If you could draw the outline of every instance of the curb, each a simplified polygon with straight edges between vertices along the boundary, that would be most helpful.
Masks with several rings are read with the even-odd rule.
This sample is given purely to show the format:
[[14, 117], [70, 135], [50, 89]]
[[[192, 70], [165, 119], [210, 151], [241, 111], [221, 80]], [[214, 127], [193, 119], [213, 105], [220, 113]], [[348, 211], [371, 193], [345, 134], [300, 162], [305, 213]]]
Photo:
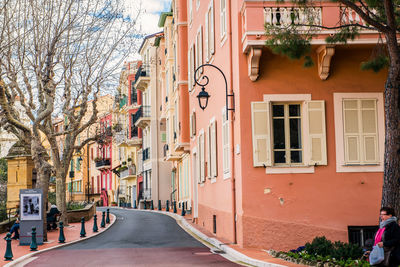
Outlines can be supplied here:
[[58, 248], [71, 245], [91, 238], [103, 233], [109, 229], [110, 229], [112, 225], [116, 222], [117, 219], [115, 215], [110, 213], [110, 214], [113, 218], [110, 223], [108, 227], [107, 227], [102, 231], [95, 234], [94, 235], [82, 238], [55, 246], [54, 247], [50, 247], [42, 250], [33, 252], [20, 257], [2, 266], [4, 267], [19, 266], [18, 264], [20, 264], [24, 261], [32, 257], [41, 253], [49, 251]]
[[235, 260], [239, 263], [243, 263], [251, 266], [264, 267], [284, 267], [285, 265], [276, 264], [263, 261], [252, 258], [234, 249], [223, 243], [217, 239], [206, 235], [188, 223], [184, 217], [180, 215], [174, 213], [163, 211], [153, 210], [149, 210], [129, 209], [117, 207], [118, 209], [127, 210], [133, 210], [137, 211], [157, 213], [166, 215], [171, 217], [175, 219], [180, 227], [184, 230], [189, 234], [203, 243], [203, 244], [211, 249], [216, 248], [223, 251], [230, 257]]

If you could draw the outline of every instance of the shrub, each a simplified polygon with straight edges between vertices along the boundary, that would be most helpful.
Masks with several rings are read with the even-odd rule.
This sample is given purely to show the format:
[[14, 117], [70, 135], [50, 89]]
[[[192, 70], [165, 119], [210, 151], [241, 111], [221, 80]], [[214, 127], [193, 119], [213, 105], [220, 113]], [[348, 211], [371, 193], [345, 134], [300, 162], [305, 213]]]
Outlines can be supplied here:
[[316, 237], [311, 243], [307, 243], [305, 246], [307, 252], [312, 255], [318, 255], [324, 257], [329, 256], [338, 260], [345, 259], [343, 260], [352, 259], [358, 259], [362, 257], [363, 253], [362, 248], [355, 244], [346, 243], [339, 241], [334, 242], [328, 240], [323, 236], [321, 237]]
[[331, 255], [331, 254], [333, 250], [333, 246], [332, 242], [326, 239], [327, 238], [323, 236], [321, 237], [317, 237], [310, 243], [306, 243], [305, 248], [308, 253], [322, 256], [326, 256]]

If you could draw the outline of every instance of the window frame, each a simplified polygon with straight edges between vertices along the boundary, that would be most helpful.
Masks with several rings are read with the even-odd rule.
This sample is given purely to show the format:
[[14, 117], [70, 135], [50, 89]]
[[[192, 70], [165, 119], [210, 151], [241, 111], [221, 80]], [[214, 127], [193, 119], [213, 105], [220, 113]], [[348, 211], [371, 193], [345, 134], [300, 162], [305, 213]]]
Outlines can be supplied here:
[[[227, 34], [227, 24], [226, 19], [227, 21], [226, 10], [226, 5], [227, 1], [225, 0], [220, 0], [220, 38], [221, 42], [224, 40]], [[224, 9], [222, 9], [222, 2], [225, 2]]]

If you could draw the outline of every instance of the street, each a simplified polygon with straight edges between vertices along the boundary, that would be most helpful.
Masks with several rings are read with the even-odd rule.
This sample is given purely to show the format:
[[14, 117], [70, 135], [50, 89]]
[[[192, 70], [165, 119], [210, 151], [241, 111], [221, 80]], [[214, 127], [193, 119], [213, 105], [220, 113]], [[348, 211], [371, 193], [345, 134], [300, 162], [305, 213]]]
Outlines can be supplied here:
[[[25, 266], [129, 266], [187, 266], [191, 265], [204, 266], [238, 266], [223, 257], [212, 253], [209, 248], [205, 246], [191, 236], [182, 229], [180, 227], [173, 218], [161, 214], [132, 210], [111, 209], [111, 211], [117, 218], [115, 223], [109, 230], [102, 234], [78, 243], [42, 253], [32, 258], [30, 262], [26, 262]], [[86, 231], [92, 231], [92, 225], [86, 225]]]

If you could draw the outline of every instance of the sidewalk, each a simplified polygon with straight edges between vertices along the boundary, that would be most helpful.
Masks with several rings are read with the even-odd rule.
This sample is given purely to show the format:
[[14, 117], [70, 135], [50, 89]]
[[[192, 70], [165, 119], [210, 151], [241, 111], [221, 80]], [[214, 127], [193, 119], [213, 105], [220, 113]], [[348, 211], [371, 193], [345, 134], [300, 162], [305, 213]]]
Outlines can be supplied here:
[[306, 265], [301, 265], [289, 262], [272, 256], [266, 251], [262, 249], [248, 248], [240, 248], [238, 245], [232, 244], [225, 240], [220, 240], [216, 239], [216, 236], [193, 222], [193, 218], [191, 213], [181, 217], [181, 210], [177, 208], [177, 213], [175, 214], [172, 209], [167, 213], [164, 209], [159, 212], [155, 206], [155, 210], [139, 210], [142, 211], [156, 212], [165, 214], [174, 218], [183, 229], [204, 244], [212, 249], [213, 246], [215, 250], [218, 250], [222, 251], [232, 258], [239, 262], [252, 266], [260, 266], [277, 267], [281, 266], [298, 267], [306, 267]]
[[3, 266], [9, 263], [14, 263], [17, 259], [20, 260], [24, 256], [33, 253], [39, 253], [49, 249], [74, 243], [94, 236], [103, 232], [109, 228], [115, 221], [116, 217], [110, 213], [110, 224], [106, 224], [106, 228], [101, 228], [100, 225], [102, 216], [102, 212], [97, 211], [97, 223], [99, 231], [96, 233], [93, 232], [93, 216], [89, 221], [85, 222], [86, 237], [81, 239], [80, 235], [81, 227], [81, 223], [70, 223], [70, 225], [64, 228], [65, 243], [63, 244], [58, 243], [59, 234], [59, 230], [52, 230], [47, 233], [48, 241], [43, 244], [38, 246], [38, 251], [34, 252], [30, 251], [30, 246], [19, 246], [19, 240], [12, 240], [12, 245], [13, 261], [4, 261], [4, 256], [6, 248], [6, 242], [4, 239], [7, 233], [0, 234], [0, 266]]

